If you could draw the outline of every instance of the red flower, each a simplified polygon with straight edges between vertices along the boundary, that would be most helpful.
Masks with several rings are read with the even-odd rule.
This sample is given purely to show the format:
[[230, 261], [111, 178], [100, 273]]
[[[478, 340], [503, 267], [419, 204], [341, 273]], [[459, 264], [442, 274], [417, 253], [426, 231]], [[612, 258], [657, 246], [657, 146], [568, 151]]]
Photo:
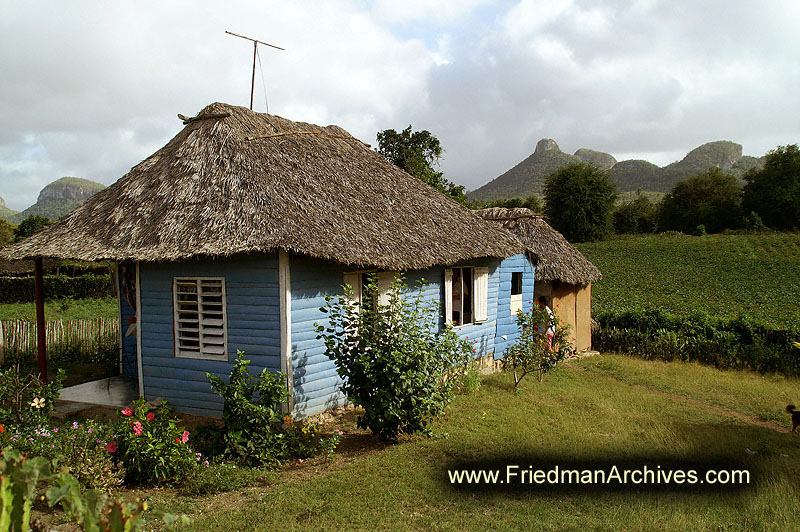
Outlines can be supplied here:
[[0, 433], [1, 433], [5, 432], [5, 428], [1, 423], [0, 425]]
[[123, 416], [131, 416], [133, 415], [133, 411], [129, 408], [126, 407], [125, 409], [120, 412]]
[[151, 412], [151, 413], [146, 414], [146, 417], [148, 421], [153, 421], [155, 417], [154, 413]]
[[186, 430], [184, 430], [181, 437], [181, 442], [185, 444], [186, 443], [188, 442], [189, 438], [189, 432]]
[[112, 453], [116, 452], [117, 450], [117, 442], [115, 441], [110, 441], [104, 447], [107, 452]]
[[137, 421], [137, 422], [133, 423], [132, 426], [134, 432], [137, 436], [142, 434], [143, 428], [143, 427], [141, 422]]

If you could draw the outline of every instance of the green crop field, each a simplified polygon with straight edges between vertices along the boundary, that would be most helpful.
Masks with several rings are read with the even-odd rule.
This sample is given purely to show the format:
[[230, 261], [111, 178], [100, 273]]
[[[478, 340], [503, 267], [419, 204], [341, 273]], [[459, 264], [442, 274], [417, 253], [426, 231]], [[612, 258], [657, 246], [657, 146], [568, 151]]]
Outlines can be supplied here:
[[776, 233], [745, 235], [732, 234], [697, 237], [670, 233], [658, 235], [649, 235], [576, 245], [602, 271], [603, 279], [593, 285], [593, 314], [657, 308], [670, 312], [685, 315], [700, 311], [715, 317], [732, 318], [742, 315], [776, 326], [797, 326], [800, 321], [800, 233]]

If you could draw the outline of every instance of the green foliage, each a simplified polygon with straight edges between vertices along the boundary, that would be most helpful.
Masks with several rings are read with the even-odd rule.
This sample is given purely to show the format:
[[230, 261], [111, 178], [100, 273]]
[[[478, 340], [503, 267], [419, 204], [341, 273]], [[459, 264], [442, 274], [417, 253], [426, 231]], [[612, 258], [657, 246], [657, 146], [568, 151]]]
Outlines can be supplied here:
[[178, 420], [171, 417], [171, 412], [165, 400], [157, 407], [152, 410], [143, 398], [134, 402], [134, 408], [126, 408], [119, 412], [120, 420], [116, 427], [116, 439], [109, 442], [109, 449], [126, 468], [126, 481], [141, 484], [154, 484], [166, 482], [179, 482], [191, 473], [199, 460], [188, 444], [189, 432], [178, 426]]
[[406, 301], [400, 296], [407, 288], [401, 276], [392, 283], [387, 304], [378, 304], [378, 288], [373, 278], [362, 287], [363, 295], [359, 303], [350, 303], [352, 288], [345, 286], [346, 296], [326, 296], [326, 306], [319, 309], [328, 315], [327, 324], [316, 324], [317, 338], [324, 340], [327, 356], [336, 363], [337, 371], [342, 380], [341, 389], [352, 403], [364, 408], [364, 415], [358, 418], [358, 426], [369, 430], [386, 440], [396, 440], [400, 433], [425, 432], [430, 421], [443, 412], [451, 399], [467, 361], [471, 359], [473, 351], [468, 341], [461, 340], [449, 326], [439, 331], [439, 302], [425, 300], [420, 289], [416, 296]]
[[0, 454], [0, 530], [18, 532], [29, 532], [31, 508], [37, 493], [37, 486], [42, 480], [50, 475], [50, 464], [46, 459], [38, 457], [30, 459], [13, 448], [5, 447]]
[[276, 465], [288, 458], [305, 458], [317, 453], [320, 443], [320, 436], [317, 428], [300, 422], [292, 422], [290, 418], [282, 414], [283, 404], [289, 397], [285, 375], [264, 369], [258, 377], [252, 376], [247, 368], [251, 361], [243, 359], [244, 353], [239, 350], [227, 383], [218, 376], [207, 373], [213, 391], [224, 399], [223, 416], [224, 428], [217, 434], [222, 441], [218, 443], [213, 442], [213, 431], [205, 433], [212, 449], [224, 448], [224, 455], [241, 463], [256, 466]]
[[757, 233], [764, 232], [769, 230], [763, 222], [760, 216], [756, 212], [752, 211], [747, 215], [743, 218], [742, 227], [744, 231]]
[[6, 221], [0, 218], [0, 247], [2, 247], [11, 244], [14, 240], [14, 236], [17, 226]]
[[724, 230], [738, 227], [740, 220], [741, 191], [734, 176], [724, 173], [718, 168], [713, 168], [679, 183], [662, 200], [659, 211], [659, 228], [663, 230], [675, 230], [690, 234], [702, 223], [709, 233], [718, 233]]
[[443, 151], [438, 139], [427, 130], [418, 131], [413, 133], [410, 125], [400, 133], [393, 129], [389, 129], [378, 132], [377, 139], [379, 147], [378, 151], [390, 162], [437, 190], [461, 203], [466, 203], [466, 198], [463, 186], [456, 185], [444, 178], [442, 173], [433, 169], [436, 167]]
[[525, 198], [500, 199], [489, 201], [474, 201], [470, 202], [470, 208], [477, 209], [492, 207], [517, 208], [526, 208], [538, 213], [543, 212], [543, 205], [538, 195], [532, 195]]
[[[64, 300], [45, 301], [45, 315], [47, 320], [64, 319], [114, 318], [118, 317], [118, 305], [117, 298], [101, 298], [73, 299], [69, 300], [69, 305], [65, 307]], [[35, 303], [10, 303], [0, 304], [0, 321], [19, 319], [25, 321], [36, 321]]]
[[7, 426], [4, 433], [0, 433], [0, 447], [10, 444], [16, 449], [31, 456], [40, 456], [50, 460], [57, 460], [60, 470], [72, 474], [83, 489], [97, 488], [107, 492], [118, 487], [122, 484], [125, 474], [124, 468], [113, 460], [113, 456], [104, 446], [113, 439], [113, 425], [87, 420], [82, 423], [68, 422], [52, 427], [46, 424]]
[[706, 225], [700, 224], [695, 229], [693, 233], [694, 236], [702, 237], [707, 235], [707, 232], [705, 226]]
[[592, 314], [617, 313], [658, 308], [673, 314], [688, 316], [698, 311], [722, 318], [733, 319], [742, 313], [774, 327], [789, 327], [800, 323], [800, 311], [797, 303], [800, 298], [800, 233], [725, 234], [696, 238], [675, 233], [617, 239], [577, 245], [578, 249], [602, 271], [603, 278], [592, 285]]
[[[518, 388], [521, 381], [529, 373], [536, 373], [539, 383], [543, 380], [544, 374], [556, 366], [558, 362], [567, 357], [572, 351], [568, 338], [569, 334], [569, 325], [562, 324], [557, 316], [549, 314], [546, 309], [534, 306], [528, 313], [517, 311], [516, 321], [519, 335], [517, 341], [504, 351], [503, 368], [513, 372], [515, 388]], [[547, 332], [551, 327], [553, 331], [552, 346], [548, 337]]]
[[48, 423], [65, 376], [64, 371], [58, 371], [55, 377], [46, 385], [41, 382], [38, 375], [21, 373], [18, 365], [14, 365], [4, 369], [0, 369], [0, 424], [11, 426], [34, 426]]
[[586, 163], [575, 163], [560, 169], [548, 177], [544, 189], [546, 207], [545, 212], [548, 217], [548, 222], [571, 242], [579, 242], [600, 240], [611, 232], [612, 214], [617, 195], [616, 188], [610, 180], [608, 172]]
[[695, 361], [721, 368], [750, 369], [762, 372], [778, 372], [789, 375], [800, 375], [800, 360], [793, 351], [792, 340], [800, 336], [799, 328], [777, 328], [766, 325], [746, 316], [725, 320], [713, 318], [706, 314], [698, 313], [688, 316], [679, 316], [655, 309], [644, 311], [602, 314], [596, 317], [600, 327], [592, 336], [593, 346], [602, 351], [629, 354], [647, 359]]
[[18, 242], [32, 235], [45, 227], [49, 226], [52, 222], [50, 219], [36, 215], [31, 215], [22, 220], [18, 225], [14, 232], [14, 242]]
[[[60, 505], [68, 518], [86, 532], [130, 532], [142, 530], [145, 524], [144, 514], [147, 510], [147, 504], [140, 501], [130, 502], [109, 498], [107, 494], [99, 490], [82, 491], [79, 481], [67, 471], [57, 471], [59, 462], [52, 462], [43, 457], [30, 458], [12, 447], [5, 447], [0, 454], [0, 530], [27, 532], [31, 524], [31, 508], [34, 500], [39, 497], [41, 484], [45, 484], [47, 501], [50, 507]], [[188, 524], [188, 518], [184, 515], [163, 514], [163, 518], [168, 527], [176, 523]], [[37, 523], [37, 530], [43, 529]]]
[[612, 215], [614, 232], [620, 234], [629, 234], [654, 233], [657, 228], [657, 212], [656, 205], [646, 196], [638, 192], [637, 195], [632, 201], [617, 206]]
[[800, 228], [800, 149], [797, 144], [778, 147], [767, 154], [764, 167], [760, 169], [754, 169], [749, 171], [744, 178], [746, 182], [742, 204], [745, 212], [756, 211], [765, 224], [771, 228], [781, 230]]
[[[71, 277], [63, 275], [44, 275], [44, 289], [45, 297], [49, 300], [96, 298], [107, 298], [115, 294], [111, 276], [107, 274], [87, 274], [76, 277]], [[0, 276], [0, 303], [30, 302], [35, 300], [34, 277], [10, 277]]]

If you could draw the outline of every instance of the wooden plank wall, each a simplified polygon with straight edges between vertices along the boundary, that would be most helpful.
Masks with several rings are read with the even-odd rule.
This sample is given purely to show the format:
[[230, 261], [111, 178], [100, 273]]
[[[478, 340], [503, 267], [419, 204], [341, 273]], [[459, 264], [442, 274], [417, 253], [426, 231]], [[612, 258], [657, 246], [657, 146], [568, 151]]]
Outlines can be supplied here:
[[511, 314], [510, 308], [512, 272], [522, 272], [522, 306], [523, 312], [529, 312], [534, 298], [534, 278], [535, 270], [533, 264], [522, 254], [505, 259], [500, 263], [499, 272], [499, 280], [497, 318], [497, 329], [494, 347], [494, 360], [502, 358], [505, 350], [517, 340], [518, 330], [516, 322], [516, 316]]
[[[265, 368], [280, 372], [279, 294], [277, 253], [268, 255], [246, 256], [209, 261], [187, 261], [176, 263], [142, 264], [140, 271], [141, 293], [141, 328], [144, 389], [147, 399], [162, 398], [178, 410], [199, 415], [221, 415], [222, 399], [212, 392], [205, 372], [227, 377], [237, 350], [245, 351], [246, 358], [251, 359], [250, 370], [255, 375]], [[173, 313], [172, 282], [175, 276], [184, 277], [224, 277], [226, 286], [228, 331], [228, 361], [179, 358], [174, 357]]]

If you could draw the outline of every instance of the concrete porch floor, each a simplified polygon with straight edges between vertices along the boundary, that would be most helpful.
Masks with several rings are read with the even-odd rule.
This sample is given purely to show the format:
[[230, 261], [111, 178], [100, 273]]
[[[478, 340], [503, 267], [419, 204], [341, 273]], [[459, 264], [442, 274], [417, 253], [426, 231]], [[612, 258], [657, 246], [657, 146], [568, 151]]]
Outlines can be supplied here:
[[89, 406], [100, 406], [114, 408], [123, 408], [138, 398], [137, 382], [135, 378], [118, 376], [80, 384], [65, 388], [60, 391], [58, 400], [56, 404], [56, 414], [67, 415], [85, 409]]

